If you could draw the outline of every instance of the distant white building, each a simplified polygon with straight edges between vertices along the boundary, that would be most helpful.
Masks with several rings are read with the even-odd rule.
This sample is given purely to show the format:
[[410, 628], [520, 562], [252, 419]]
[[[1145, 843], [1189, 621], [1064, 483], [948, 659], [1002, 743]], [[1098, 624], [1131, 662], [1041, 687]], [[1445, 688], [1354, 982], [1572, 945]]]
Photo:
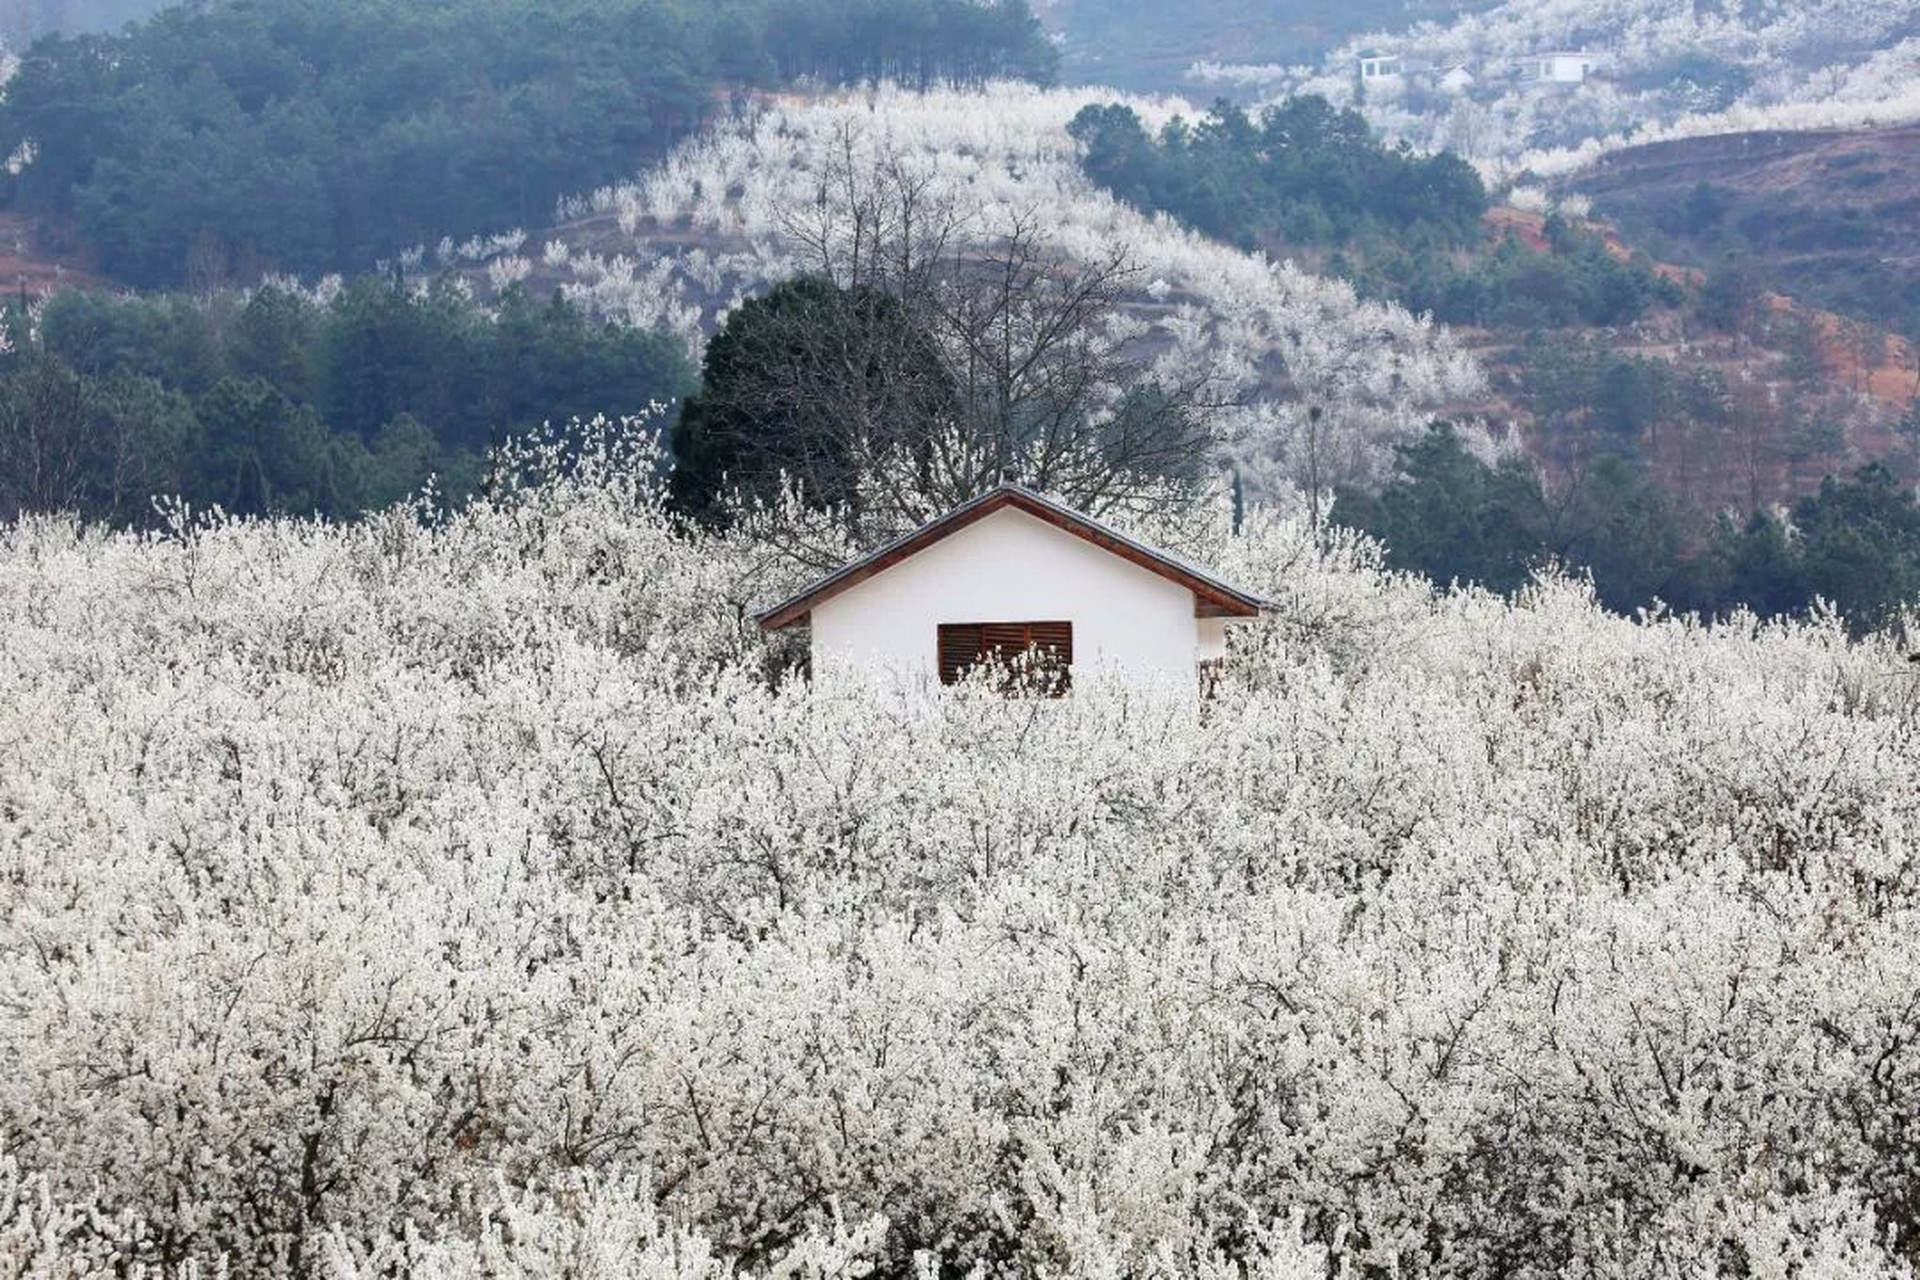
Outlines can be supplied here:
[[1525, 56], [1514, 61], [1514, 71], [1517, 79], [1524, 83], [1574, 85], [1582, 84], [1598, 65], [1598, 60], [1594, 55], [1581, 51], [1550, 51]]
[[1399, 55], [1368, 52], [1360, 55], [1358, 61], [1358, 73], [1363, 84], [1397, 80], [1403, 73], [1402, 61]]
[[808, 628], [815, 673], [885, 673], [927, 682], [956, 683], [971, 669], [1026, 661], [1057, 674], [1056, 692], [1090, 680], [1171, 681], [1198, 689], [1206, 666], [1224, 657], [1226, 624], [1260, 615], [1264, 601], [1026, 488], [1006, 483], [836, 571], [758, 617], [763, 631]]
[[1477, 78], [1466, 64], [1456, 64], [1439, 69], [1436, 78], [1436, 85], [1445, 92], [1457, 94], [1466, 92], [1476, 84]]

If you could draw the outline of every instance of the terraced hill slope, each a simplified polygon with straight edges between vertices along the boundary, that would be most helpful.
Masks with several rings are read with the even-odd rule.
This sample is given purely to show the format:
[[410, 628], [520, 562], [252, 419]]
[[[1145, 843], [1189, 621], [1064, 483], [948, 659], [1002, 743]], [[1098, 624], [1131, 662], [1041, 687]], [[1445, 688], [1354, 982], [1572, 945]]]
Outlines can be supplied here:
[[1664, 256], [1710, 265], [1732, 250], [1752, 258], [1775, 287], [1828, 309], [1872, 318], [1903, 329], [1920, 318], [1920, 124], [1872, 130], [1750, 133], [1658, 143], [1613, 154], [1566, 185], [1593, 198], [1596, 210], [1619, 224], [1631, 238]]

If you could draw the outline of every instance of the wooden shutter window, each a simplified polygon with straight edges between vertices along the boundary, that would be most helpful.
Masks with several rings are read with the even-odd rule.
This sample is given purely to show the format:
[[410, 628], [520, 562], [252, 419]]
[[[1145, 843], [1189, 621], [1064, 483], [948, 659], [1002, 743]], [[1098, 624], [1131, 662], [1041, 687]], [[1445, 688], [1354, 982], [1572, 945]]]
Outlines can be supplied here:
[[969, 669], [980, 661], [983, 651], [983, 627], [977, 624], [943, 624], [938, 627], [938, 652], [939, 674], [942, 684], [950, 685], [958, 683]]
[[1070, 689], [1073, 654], [1071, 622], [1064, 621], [944, 624], [938, 626], [938, 660], [941, 683], [957, 684], [974, 665], [989, 664], [1005, 667], [1008, 675], [1003, 687], [1011, 693], [1028, 677], [1044, 691], [1058, 697]]

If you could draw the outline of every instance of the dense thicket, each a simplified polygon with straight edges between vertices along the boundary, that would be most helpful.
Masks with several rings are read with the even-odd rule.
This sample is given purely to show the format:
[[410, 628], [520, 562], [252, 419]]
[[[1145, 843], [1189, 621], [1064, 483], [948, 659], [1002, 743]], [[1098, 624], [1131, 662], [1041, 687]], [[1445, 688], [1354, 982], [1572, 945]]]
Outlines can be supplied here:
[[1546, 219], [1544, 250], [1532, 248], [1510, 234], [1487, 251], [1460, 256], [1386, 249], [1374, 264], [1350, 269], [1362, 286], [1385, 290], [1411, 309], [1450, 323], [1507, 330], [1626, 325], [1640, 319], [1655, 305], [1678, 306], [1686, 300], [1684, 289], [1654, 273], [1651, 261], [1640, 255], [1624, 261], [1609, 250], [1597, 234], [1581, 230], [1556, 214]]
[[1590, 574], [1599, 600], [1626, 613], [1661, 602], [1680, 610], [1721, 616], [1741, 607], [1763, 617], [1810, 612], [1820, 601], [1841, 611], [1857, 630], [1882, 625], [1920, 598], [1920, 501], [1883, 466], [1868, 466], [1848, 481], [1828, 477], [1817, 492], [1794, 504], [1787, 519], [1759, 511], [1744, 522], [1721, 518], [1705, 541], [1689, 536], [1692, 521], [1626, 460], [1607, 453], [1582, 470], [1565, 492], [1549, 493], [1531, 465], [1517, 458], [1491, 465], [1472, 455], [1449, 426], [1439, 423], [1424, 439], [1400, 448], [1400, 474], [1377, 494], [1349, 488], [1339, 493], [1331, 519], [1382, 540], [1389, 563], [1441, 583], [1468, 582], [1504, 592], [1521, 588], [1541, 566], [1554, 563]]
[[1068, 129], [1084, 148], [1083, 164], [1090, 177], [1144, 211], [1163, 211], [1218, 239], [1250, 248], [1268, 237], [1295, 244], [1334, 246], [1390, 240], [1404, 249], [1462, 244], [1474, 237], [1488, 198], [1473, 167], [1449, 152], [1421, 155], [1384, 144], [1358, 112], [1333, 108], [1324, 98], [1303, 95], [1250, 116], [1238, 107], [1222, 102], [1197, 121], [1173, 120], [1155, 137], [1129, 106], [1088, 106]]
[[504, 490], [440, 521], [186, 523], [145, 539], [45, 520], [0, 529], [0, 1188], [0, 1271], [68, 1277], [173, 1271], [336, 1278], [626, 1276], [722, 1280], [733, 1257], [752, 1275], [1212, 1280], [1310, 1277], [1901, 1280], [1920, 1251], [1920, 885], [1909, 850], [1920, 815], [1920, 681], [1888, 637], [1852, 644], [1835, 625], [1629, 623], [1555, 579], [1508, 599], [1383, 576], [1349, 540], [1253, 513], [1235, 537], [1217, 508], [1178, 544], [1276, 606], [1238, 632], [1214, 701], [1082, 685], [1064, 703], [767, 681], [749, 615], [797, 580], [778, 540], [675, 527], [644, 459], [573, 450], [575, 480]]
[[300, 272], [359, 267], [413, 245], [547, 221], [559, 197], [622, 177], [687, 133], [716, 105], [716, 92], [806, 76], [833, 83], [888, 75], [916, 80], [1051, 74], [1052, 53], [1023, 1], [917, 0], [909, 5], [863, 0], [556, 0], [443, 0], [427, 5], [376, 0], [241, 0], [173, 8], [115, 35], [46, 40], [33, 47], [0, 103], [0, 150], [28, 146], [32, 161], [4, 182], [13, 205], [74, 238], [103, 270], [137, 285], [159, 285], [230, 270], [249, 280], [262, 266]]
[[31, 329], [14, 317], [14, 350], [0, 357], [0, 519], [24, 511], [64, 510], [111, 521], [149, 521], [156, 493], [239, 512], [287, 512], [350, 516], [408, 495], [437, 473], [444, 495], [462, 497], [479, 479], [478, 459], [489, 445], [549, 420], [637, 414], [686, 392], [693, 372], [678, 342], [619, 323], [592, 321], [559, 297], [543, 305], [514, 289], [487, 310], [451, 281], [419, 292], [367, 277], [325, 300], [269, 286], [243, 296], [133, 298], [66, 292], [39, 309]]

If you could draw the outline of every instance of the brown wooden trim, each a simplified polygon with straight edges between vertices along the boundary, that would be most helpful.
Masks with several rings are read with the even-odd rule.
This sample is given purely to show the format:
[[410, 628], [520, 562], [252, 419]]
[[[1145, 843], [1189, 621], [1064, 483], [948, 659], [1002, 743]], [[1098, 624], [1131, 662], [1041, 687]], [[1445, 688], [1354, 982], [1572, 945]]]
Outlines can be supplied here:
[[[940, 623], [936, 625], [936, 671], [943, 686], [958, 683], [973, 669], [984, 664], [1001, 669], [999, 683], [1004, 692], [1035, 690], [1060, 698], [1071, 689], [1074, 656], [1073, 623], [1068, 620], [1045, 620], [1041, 621]], [[1024, 670], [1015, 664], [1023, 661], [1036, 665]]]
[[1009, 486], [995, 490], [926, 525], [864, 561], [858, 561], [760, 617], [761, 629], [770, 632], [804, 623], [813, 607], [871, 578], [942, 539], [1003, 508], [1012, 507], [1190, 590], [1196, 596], [1196, 617], [1251, 618], [1259, 615], [1259, 602], [1211, 582], [1186, 567], [1121, 538], [1082, 517], [1056, 507], [1019, 488]]
[[1190, 588], [1198, 600], [1204, 600], [1225, 611], [1219, 616], [1252, 617], [1259, 615], [1259, 608], [1238, 599], [1171, 561], [1155, 555], [1132, 543], [1118, 539], [1106, 531], [1049, 506], [1018, 502], [1016, 494], [1008, 500], [1023, 511], [1171, 581]]

